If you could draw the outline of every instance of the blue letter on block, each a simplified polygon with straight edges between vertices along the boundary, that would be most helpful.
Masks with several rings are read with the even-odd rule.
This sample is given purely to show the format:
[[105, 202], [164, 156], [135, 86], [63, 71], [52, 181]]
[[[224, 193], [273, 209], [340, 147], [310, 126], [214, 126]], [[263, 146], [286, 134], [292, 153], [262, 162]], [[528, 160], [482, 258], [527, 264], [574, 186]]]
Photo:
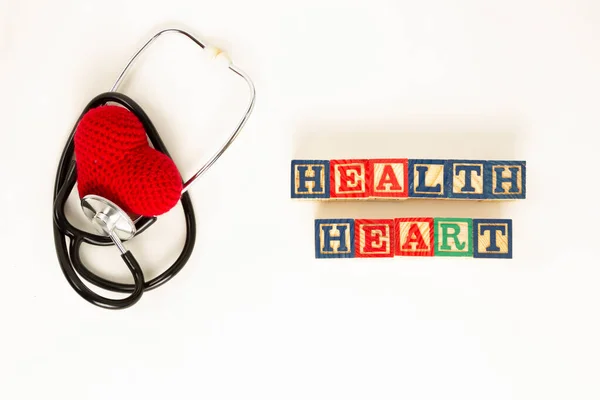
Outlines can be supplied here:
[[512, 258], [512, 220], [508, 219], [473, 219], [473, 244], [474, 250], [473, 254], [474, 258]]
[[487, 161], [485, 166], [484, 179], [484, 190], [486, 199], [526, 199], [526, 161]]
[[291, 198], [329, 198], [330, 194], [330, 173], [329, 160], [292, 160], [291, 167]]
[[354, 227], [354, 219], [315, 219], [315, 252], [316, 258], [354, 258], [355, 254]]
[[419, 198], [443, 198], [448, 197], [446, 177], [447, 162], [444, 160], [415, 160], [409, 159], [409, 169], [408, 173], [409, 185], [409, 193], [408, 197]]
[[447, 191], [450, 198], [465, 199], [481, 199], [485, 198], [484, 189], [484, 171], [485, 161], [475, 160], [449, 160], [446, 174], [446, 181], [448, 185]]

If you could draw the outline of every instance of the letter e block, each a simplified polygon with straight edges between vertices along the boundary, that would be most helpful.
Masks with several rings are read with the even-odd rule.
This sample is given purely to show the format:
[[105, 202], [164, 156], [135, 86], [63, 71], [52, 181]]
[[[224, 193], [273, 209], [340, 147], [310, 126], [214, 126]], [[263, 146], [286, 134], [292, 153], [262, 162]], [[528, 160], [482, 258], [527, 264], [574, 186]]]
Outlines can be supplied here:
[[371, 179], [370, 186], [371, 190], [370, 197], [375, 198], [404, 198], [408, 197], [408, 159], [372, 159], [370, 162], [370, 169]]
[[395, 240], [395, 254], [399, 256], [423, 256], [430, 257], [434, 255], [434, 218], [395, 218], [395, 230], [394, 234]]
[[473, 240], [472, 219], [466, 218], [434, 218], [434, 225], [435, 247], [434, 256], [448, 256], [469, 257], [473, 257]]
[[354, 219], [315, 219], [315, 250], [316, 258], [354, 258], [355, 254], [354, 227]]
[[355, 227], [355, 253], [357, 258], [378, 257], [394, 257], [394, 219], [357, 219], [354, 221]]
[[486, 199], [526, 199], [526, 161], [487, 161], [485, 166], [484, 179], [485, 183], [484, 190]]
[[329, 160], [292, 160], [291, 165], [291, 198], [329, 198], [330, 191]]
[[474, 258], [512, 258], [512, 220], [508, 219], [473, 219], [473, 231], [474, 253]]
[[484, 187], [485, 161], [469, 160], [448, 160], [447, 176], [446, 180], [448, 197], [458, 199], [485, 199]]
[[447, 198], [448, 196], [446, 185], [446, 176], [447, 162], [444, 160], [409, 160], [409, 172], [408, 176], [409, 186], [409, 197], [414, 198]]
[[370, 194], [370, 181], [369, 160], [330, 160], [330, 198], [367, 198]]

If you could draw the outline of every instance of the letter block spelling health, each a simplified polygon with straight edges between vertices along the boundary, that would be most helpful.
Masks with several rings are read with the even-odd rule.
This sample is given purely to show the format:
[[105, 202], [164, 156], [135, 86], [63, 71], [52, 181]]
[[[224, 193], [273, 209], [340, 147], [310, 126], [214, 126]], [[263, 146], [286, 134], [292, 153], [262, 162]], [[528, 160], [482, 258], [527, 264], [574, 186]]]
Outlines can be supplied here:
[[512, 220], [508, 219], [435, 218], [423, 217], [417, 218], [374, 219], [315, 219], [315, 253], [317, 258], [361, 258], [407, 256], [430, 257], [443, 257], [448, 256], [478, 258], [512, 259]]
[[415, 159], [399, 158], [395, 159], [302, 160], [292, 160], [291, 198], [320, 199], [395, 199], [400, 200], [410, 198], [479, 200], [513, 200], [526, 198], [526, 161]]

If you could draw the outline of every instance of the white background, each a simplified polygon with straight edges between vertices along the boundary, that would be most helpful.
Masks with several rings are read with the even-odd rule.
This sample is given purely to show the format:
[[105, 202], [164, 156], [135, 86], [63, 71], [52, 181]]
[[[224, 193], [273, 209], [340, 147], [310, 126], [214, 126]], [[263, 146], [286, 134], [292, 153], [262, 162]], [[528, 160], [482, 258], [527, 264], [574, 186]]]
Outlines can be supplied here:
[[[5, 399], [479, 399], [600, 399], [600, 272], [598, 268], [597, 137], [600, 127], [600, 3], [594, 0], [444, 0], [162, 1], [70, 1], [0, 0], [0, 80], [2, 251], [0, 290], [0, 398]], [[117, 312], [102, 310], [83, 301], [70, 289], [57, 263], [52, 235], [52, 192], [55, 170], [65, 140], [86, 102], [110, 87], [133, 52], [161, 27], [185, 27], [208, 42], [223, 47], [256, 82], [257, 106], [246, 128], [225, 156], [191, 189], [198, 225], [197, 247], [187, 267], [170, 283], [145, 295], [135, 307]], [[499, 204], [435, 201], [324, 204], [290, 200], [289, 165], [291, 158], [400, 157], [524, 159], [528, 164], [528, 199]], [[149, 50], [121, 89], [141, 103], [154, 121], [185, 177], [199, 167], [233, 128], [247, 101], [246, 86], [232, 74], [214, 68], [188, 40], [168, 35]], [[514, 226], [514, 260], [462, 259], [314, 260], [313, 221], [315, 217], [399, 217], [403, 216], [512, 217]], [[139, 240], [128, 243], [151, 278], [177, 256], [183, 239], [181, 207], [175, 208]], [[100, 274], [117, 279], [129, 279], [115, 249], [85, 249], [84, 257]], [[74, 195], [69, 208], [73, 220], [83, 221]]]

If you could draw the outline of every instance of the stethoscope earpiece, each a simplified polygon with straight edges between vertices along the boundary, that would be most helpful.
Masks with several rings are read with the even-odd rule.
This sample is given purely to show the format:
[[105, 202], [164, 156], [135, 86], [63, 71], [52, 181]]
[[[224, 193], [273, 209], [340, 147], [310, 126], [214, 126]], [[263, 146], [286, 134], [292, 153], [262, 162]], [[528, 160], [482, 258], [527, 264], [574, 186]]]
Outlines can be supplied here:
[[[138, 50], [123, 69], [110, 91], [96, 96], [86, 107], [81, 114], [67, 141], [57, 169], [54, 192], [54, 237], [57, 256], [62, 270], [71, 287], [85, 300], [99, 307], [110, 309], [123, 309], [131, 306], [139, 300], [144, 292], [157, 288], [174, 277], [185, 266], [193, 251], [196, 235], [195, 215], [188, 191], [192, 184], [212, 166], [236, 139], [253, 110], [256, 96], [254, 85], [249, 77], [232, 63], [227, 54], [213, 47], [206, 45], [188, 33], [178, 29], [166, 29], [157, 33]], [[89, 162], [84, 173], [93, 175], [91, 181], [97, 178], [109, 165], [113, 168], [142, 168], [144, 164], [130, 156], [135, 152], [154, 151], [160, 153], [162, 163], [170, 156], [156, 129], [142, 108], [132, 99], [117, 90], [133, 64], [147, 47], [164, 33], [176, 33], [186, 36], [207, 52], [209, 58], [228, 68], [247, 82], [250, 92], [250, 99], [247, 109], [229, 138], [197, 172], [186, 181], [179, 181], [174, 194], [182, 205], [186, 226], [185, 242], [180, 254], [173, 264], [157, 277], [146, 281], [142, 270], [136, 259], [123, 243], [134, 238], [147, 229], [157, 220], [157, 215], [146, 215], [142, 213], [134, 215], [122, 206], [126, 201], [114, 190], [105, 190], [115, 179], [107, 179], [102, 185], [89, 187], [85, 190], [79, 188], [83, 213], [96, 233], [78, 229], [67, 220], [64, 209], [69, 195], [78, 181], [78, 155], [82, 163]], [[118, 155], [114, 148], [106, 154], [91, 156], [85, 147], [75, 146], [79, 125], [90, 110], [95, 110], [109, 103], [115, 103], [132, 113], [146, 135], [144, 139], [146, 147], [148, 139], [153, 148], [143, 149], [138, 146], [130, 153]], [[85, 266], [80, 256], [80, 250], [83, 243], [98, 246], [116, 246], [133, 277], [133, 283], [114, 282], [99, 276]], [[84, 280], [98, 288], [127, 295], [127, 297], [114, 299], [101, 296], [86, 286]], [[131, 133], [131, 124], [126, 124], [125, 132]], [[104, 197], [94, 190], [108, 193]], [[119, 135], [118, 129], [108, 135]], [[159, 187], [168, 187], [166, 180]], [[111, 163], [117, 158], [120, 164]], [[169, 210], [158, 208], [162, 213]], [[177, 180], [182, 178], [177, 174]], [[118, 199], [124, 203], [120, 205]]]

